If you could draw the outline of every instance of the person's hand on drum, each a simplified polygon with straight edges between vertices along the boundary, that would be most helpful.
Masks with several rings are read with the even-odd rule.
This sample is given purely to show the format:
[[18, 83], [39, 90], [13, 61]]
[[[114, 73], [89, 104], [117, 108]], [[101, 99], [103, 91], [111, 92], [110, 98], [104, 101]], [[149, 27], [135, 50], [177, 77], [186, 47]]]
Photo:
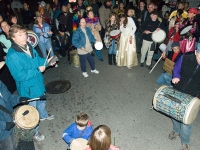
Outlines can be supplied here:
[[157, 32], [162, 29], [158, 28], [155, 30]]
[[42, 32], [40, 32], [40, 35], [43, 36], [45, 34]]
[[74, 139], [71, 144], [73, 143], [77, 148], [82, 148], [82, 146], [80, 142], [76, 139]]
[[149, 34], [152, 33], [148, 30], [145, 30], [144, 32], [145, 34]]
[[179, 78], [173, 78], [172, 81], [173, 84], [177, 84], [180, 80]]
[[85, 50], [85, 48], [83, 47], [81, 47], [81, 50]]
[[54, 32], [51, 31], [47, 32], [49, 35], [54, 34], [52, 33]]

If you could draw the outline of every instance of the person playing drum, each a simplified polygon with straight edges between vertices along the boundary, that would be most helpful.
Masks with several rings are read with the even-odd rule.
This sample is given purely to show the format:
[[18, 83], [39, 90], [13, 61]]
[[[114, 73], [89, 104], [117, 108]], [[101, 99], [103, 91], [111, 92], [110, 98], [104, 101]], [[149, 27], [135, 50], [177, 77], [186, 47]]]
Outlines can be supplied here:
[[[6, 86], [6, 84], [5, 86], [1, 80], [0, 82], [0, 114], [1, 118], [0, 123], [0, 150], [15, 150], [15, 144], [13, 126], [14, 128], [15, 124], [13, 120], [12, 116], [11, 116], [14, 111], [13, 108], [15, 106], [23, 101], [27, 101], [28, 99], [28, 98], [17, 96], [19, 95], [12, 95], [8, 90]], [[0, 62], [0, 68], [2, 68], [5, 63], [6, 62]], [[3, 107], [9, 111], [10, 113], [10, 114], [5, 112], [1, 107]]]
[[[179, 42], [173, 42], [171, 46], [173, 50], [172, 52], [168, 53], [167, 58], [174, 62], [178, 62], [177, 61], [182, 55], [182, 53], [180, 49], [180, 45]], [[172, 86], [171, 82], [172, 78], [172, 75], [171, 74], [167, 72], [164, 72], [157, 78], [156, 83], [159, 84], [166, 84], [170, 86]], [[162, 58], [165, 59], [166, 59], [166, 52], [163, 52], [162, 54]]]
[[62, 136], [63, 140], [68, 144], [69, 148], [72, 143], [78, 146], [79, 144], [79, 142], [75, 139], [79, 138], [83, 138], [87, 140], [89, 139], [91, 134], [93, 130], [91, 122], [89, 120], [89, 116], [85, 113], [81, 113], [77, 115], [75, 123], [72, 123], [68, 128], [63, 131]]
[[[194, 97], [199, 97], [200, 93], [199, 88], [200, 90], [200, 82], [199, 78], [200, 74], [200, 45], [199, 43], [196, 51], [195, 49], [195, 53], [193, 52], [189, 52], [182, 55], [176, 63], [173, 70], [173, 76], [172, 83], [174, 84], [174, 88], [180, 91], [181, 92], [188, 94]], [[190, 150], [189, 144], [190, 142], [190, 138], [192, 131], [192, 130], [194, 123], [187, 125], [178, 121], [174, 119], [172, 119], [173, 125], [173, 130], [169, 135], [169, 139], [172, 140], [176, 139], [177, 136], [179, 136], [181, 140], [182, 144], [182, 150]]]
[[[27, 41], [27, 35], [26, 28], [22, 26], [18, 25], [14, 25], [10, 28], [9, 32], [9, 36], [12, 40], [13, 41], [11, 47], [8, 52], [6, 56], [6, 64], [8, 67], [16, 83], [17, 89], [19, 95], [24, 97], [35, 98], [45, 95], [45, 89], [43, 76], [42, 74], [46, 69], [49, 65], [53, 65], [56, 63], [49, 63], [52, 58], [53, 57], [49, 58], [46, 62], [45, 58], [41, 58], [36, 51]], [[35, 107], [39, 112], [41, 122], [43, 120], [50, 120], [54, 119], [54, 115], [49, 115], [46, 110], [45, 105], [46, 107], [46, 102], [45, 100], [41, 100], [39, 101], [34, 101], [29, 103], [29, 105], [31, 105]], [[44, 140], [45, 136], [39, 133], [38, 131], [38, 127], [36, 127], [35, 132], [35, 134], [33, 138], [38, 141]]]
[[[92, 134], [88, 142], [89, 148], [84, 149], [86, 150], [120, 150], [119, 148], [113, 145], [111, 145], [111, 131], [109, 127], [105, 125], [98, 125], [100, 126], [96, 127], [92, 133]], [[114, 143], [115, 145], [115, 140]]]
[[107, 36], [108, 41], [109, 42], [104, 44], [106, 44], [108, 49], [109, 49], [108, 52], [108, 61], [109, 65], [113, 65], [112, 64], [116, 65], [116, 57], [117, 45], [119, 42], [119, 36], [116, 38], [112, 38], [110, 35], [111, 32], [115, 30], [118, 31], [119, 31], [119, 26], [117, 20], [117, 15], [115, 13], [111, 13], [109, 16], [109, 21], [106, 25], [106, 35], [104, 36]]

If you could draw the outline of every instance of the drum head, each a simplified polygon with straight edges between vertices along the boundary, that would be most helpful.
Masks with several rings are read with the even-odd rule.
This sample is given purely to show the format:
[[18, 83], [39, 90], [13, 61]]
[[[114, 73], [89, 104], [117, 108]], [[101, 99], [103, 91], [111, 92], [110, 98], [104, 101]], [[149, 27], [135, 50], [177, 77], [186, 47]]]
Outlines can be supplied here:
[[152, 40], [157, 43], [159, 43], [163, 42], [166, 37], [166, 34], [164, 30], [158, 30], [160, 31], [156, 31], [152, 33]]
[[153, 106], [157, 111], [156, 104], [158, 99], [157, 98], [157, 97], [161, 90], [169, 86], [164, 85], [162, 86], [158, 89], [154, 95], [153, 102]]
[[119, 34], [120, 34], [120, 30], [113, 30], [110, 32], [110, 36], [115, 36]]
[[38, 46], [37, 45], [39, 40], [37, 35], [32, 31], [28, 30], [27, 32], [28, 36], [28, 42], [34, 47]]
[[188, 26], [182, 29], [182, 32], [181, 30], [180, 35], [187, 34], [185, 33], [189, 32], [192, 27], [192, 25], [191, 25], [189, 26]]
[[190, 103], [188, 106], [187, 110], [186, 108], [185, 115], [183, 121], [184, 124], [191, 124], [195, 119], [199, 111], [200, 105], [200, 101], [199, 99], [195, 97]]
[[[32, 106], [26, 105], [20, 107], [15, 111], [14, 118], [15, 122], [20, 128], [25, 129], [32, 129], [38, 125], [39, 121], [39, 114], [37, 110]], [[23, 116], [22, 114], [26, 111], [28, 110], [29, 113], [27, 115]]]
[[73, 142], [71, 143], [70, 148], [72, 150], [82, 150], [87, 148], [90, 146], [87, 145], [88, 141], [86, 139], [80, 138], [75, 139], [81, 144], [81, 147], [77, 147], [74, 143], [73, 145]]
[[97, 41], [94, 46], [95, 46], [96, 51], [97, 50], [101, 50], [103, 47], [103, 43], [98, 41]]

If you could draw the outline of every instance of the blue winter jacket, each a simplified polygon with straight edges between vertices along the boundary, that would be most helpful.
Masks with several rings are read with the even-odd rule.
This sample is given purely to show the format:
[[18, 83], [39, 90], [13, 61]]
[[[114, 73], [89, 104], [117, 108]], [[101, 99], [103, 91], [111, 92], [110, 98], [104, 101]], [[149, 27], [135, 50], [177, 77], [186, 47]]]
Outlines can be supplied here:
[[[6, 59], [6, 63], [16, 83], [17, 88], [18, 92], [19, 95], [24, 97], [35, 98], [40, 96], [44, 94], [45, 90], [44, 81], [43, 76], [39, 69], [39, 66], [43, 66], [45, 61], [45, 58], [41, 58], [33, 47], [29, 44], [29, 48], [31, 52], [31, 56], [22, 51], [15, 43], [12, 43], [12, 45], [7, 54]], [[45, 65], [48, 66], [48, 63]]]
[[[19, 103], [19, 99], [20, 97], [16, 95], [12, 95], [8, 90], [6, 86], [4, 85], [2, 81], [0, 81], [0, 105], [4, 106], [5, 107], [13, 113], [14, 112], [13, 107], [17, 105]], [[8, 114], [0, 109], [0, 140], [4, 140], [5, 139], [12, 133], [13, 129], [9, 130], [10, 131], [5, 130], [6, 126], [6, 122], [13, 122], [13, 118]]]
[[70, 146], [71, 143], [73, 139], [79, 138], [83, 138], [87, 140], [89, 139], [91, 134], [92, 134], [93, 129], [91, 124], [87, 125], [87, 126], [83, 134], [82, 133], [83, 130], [79, 130], [77, 127], [77, 125], [78, 124], [75, 123], [71, 124], [68, 128], [63, 131], [62, 136], [63, 140]]
[[[80, 49], [81, 47], [85, 47], [86, 41], [85, 35], [83, 31], [82, 31], [80, 27], [73, 33], [72, 42], [72, 43], [76, 48]], [[88, 35], [88, 38], [91, 43], [95, 43], [96, 41], [96, 40], [93, 35], [90, 28], [86, 27], [85, 26], [87, 37]]]

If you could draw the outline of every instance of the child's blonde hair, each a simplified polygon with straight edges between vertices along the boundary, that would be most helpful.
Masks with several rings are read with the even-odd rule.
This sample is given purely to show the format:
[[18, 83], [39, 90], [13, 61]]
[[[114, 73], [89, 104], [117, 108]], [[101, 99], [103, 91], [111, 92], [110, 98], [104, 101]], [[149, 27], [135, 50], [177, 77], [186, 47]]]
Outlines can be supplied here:
[[135, 10], [131, 8], [130, 8], [127, 10], [131, 12], [131, 16], [129, 17], [135, 17]]
[[108, 150], [110, 148], [111, 142], [111, 131], [109, 127], [105, 125], [100, 125], [94, 129], [90, 137], [88, 144], [92, 150]]
[[89, 120], [89, 116], [85, 113], [83, 112], [79, 114], [78, 114], [75, 121], [78, 126], [83, 127], [87, 126]]

